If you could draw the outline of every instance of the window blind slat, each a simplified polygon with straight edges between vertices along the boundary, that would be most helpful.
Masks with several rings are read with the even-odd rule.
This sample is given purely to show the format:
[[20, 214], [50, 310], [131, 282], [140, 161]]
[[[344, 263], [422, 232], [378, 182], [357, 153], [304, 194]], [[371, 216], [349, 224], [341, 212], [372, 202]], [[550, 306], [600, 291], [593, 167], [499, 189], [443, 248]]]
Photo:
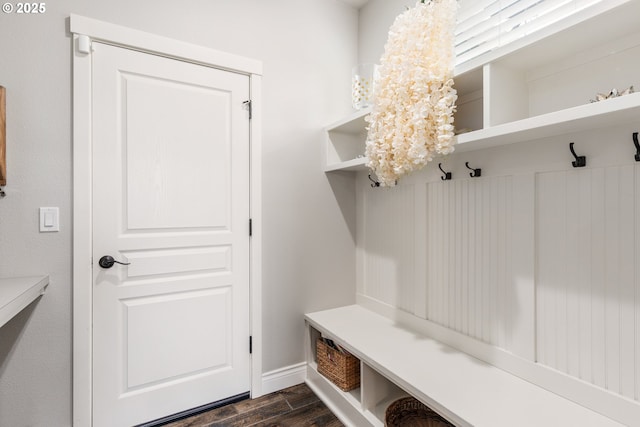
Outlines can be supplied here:
[[455, 51], [457, 65], [531, 34], [543, 28], [595, 4], [603, 2], [605, 0], [459, 0], [459, 11], [456, 32]]
[[500, 20], [498, 15], [492, 17], [471, 29], [466, 33], [466, 37], [462, 37], [456, 38], [456, 47], [464, 45], [468, 43], [474, 44], [486, 40], [488, 34], [493, 34], [489, 37], [499, 37]]
[[572, 14], [575, 10], [575, 6], [571, 0], [557, 1], [552, 4], [548, 1], [542, 2], [539, 0], [529, 0], [530, 5], [526, 8], [518, 10], [503, 10], [504, 16], [502, 27], [507, 31], [512, 28], [520, 27], [529, 24], [534, 24], [534, 21], [545, 23], [555, 22], [560, 19]]
[[478, 34], [484, 31], [482, 28], [492, 24], [495, 25], [495, 22], [491, 22], [499, 19], [499, 15], [500, 11], [497, 7], [494, 9], [489, 10], [482, 17], [478, 16], [478, 19], [471, 21], [467, 21], [468, 25], [464, 25], [458, 24], [458, 31], [455, 38], [462, 40], [466, 40], [473, 37]]
[[572, 4], [564, 4], [557, 8], [545, 11], [545, 15], [539, 15], [545, 19], [531, 19], [527, 22], [527, 15], [523, 16], [521, 20], [513, 22], [509, 21], [505, 23], [508, 27], [503, 24], [503, 27], [501, 28], [502, 40], [503, 45], [511, 42], [540, 30], [545, 27], [569, 16], [575, 12], [575, 6]]
[[463, 22], [474, 18], [474, 16], [484, 14], [486, 9], [492, 7], [492, 5], [496, 5], [499, 11], [500, 7], [499, 4], [501, 0], [459, 0], [458, 22]]
[[470, 51], [473, 47], [477, 45], [482, 45], [494, 41], [499, 42], [500, 28], [496, 21], [496, 25], [488, 27], [484, 32], [466, 41], [455, 46], [455, 52], [465, 52]]

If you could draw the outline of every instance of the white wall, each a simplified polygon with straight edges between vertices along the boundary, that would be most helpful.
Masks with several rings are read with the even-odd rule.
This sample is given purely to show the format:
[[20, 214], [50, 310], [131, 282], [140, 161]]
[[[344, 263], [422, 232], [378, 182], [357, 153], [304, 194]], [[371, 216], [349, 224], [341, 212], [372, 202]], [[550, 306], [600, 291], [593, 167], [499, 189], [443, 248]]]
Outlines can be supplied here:
[[[0, 427], [42, 426], [53, 427], [71, 425], [71, 304], [71, 218], [72, 204], [71, 165], [72, 140], [71, 45], [67, 18], [71, 12], [264, 61], [263, 179], [264, 243], [263, 303], [264, 339], [263, 371], [267, 372], [304, 361], [302, 312], [351, 303], [354, 299], [354, 185], [339, 175], [328, 178], [321, 172], [320, 155], [323, 127], [350, 112], [350, 69], [357, 60], [357, 10], [335, 0], [185, 0], [104, 1], [61, 0], [46, 3], [47, 12], [40, 16], [0, 14], [0, 85], [7, 87], [8, 186], [6, 199], [0, 200], [0, 277], [49, 273], [52, 281], [45, 296], [0, 330]], [[37, 229], [37, 213], [40, 206], [60, 206], [61, 232], [41, 235]]]
[[378, 64], [386, 43], [388, 34], [388, 29], [394, 21], [396, 16], [404, 12], [407, 8], [415, 5], [417, 0], [396, 0], [392, 1], [384, 0], [370, 0], [367, 4], [360, 9], [360, 14], [358, 36], [358, 57], [359, 63], [374, 63]]

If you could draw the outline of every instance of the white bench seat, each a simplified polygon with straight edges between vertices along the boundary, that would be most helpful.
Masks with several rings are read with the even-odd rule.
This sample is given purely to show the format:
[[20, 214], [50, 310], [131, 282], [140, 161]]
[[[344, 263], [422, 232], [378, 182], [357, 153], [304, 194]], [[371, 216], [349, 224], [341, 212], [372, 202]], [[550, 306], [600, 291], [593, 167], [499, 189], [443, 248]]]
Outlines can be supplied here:
[[[393, 321], [357, 305], [353, 305], [304, 315], [308, 325], [323, 335], [333, 339], [361, 360], [366, 365], [458, 426], [493, 427], [538, 427], [543, 426], [618, 427], [622, 424], [480, 360], [413, 331], [395, 325]], [[362, 395], [376, 392], [367, 390], [365, 385], [361, 391]]]

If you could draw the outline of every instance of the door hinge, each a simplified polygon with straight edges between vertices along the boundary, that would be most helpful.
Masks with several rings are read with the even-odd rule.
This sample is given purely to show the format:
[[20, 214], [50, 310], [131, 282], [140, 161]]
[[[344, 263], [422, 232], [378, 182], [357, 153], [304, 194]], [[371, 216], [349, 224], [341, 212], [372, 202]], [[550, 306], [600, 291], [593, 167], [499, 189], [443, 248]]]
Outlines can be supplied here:
[[85, 35], [79, 35], [77, 39], [77, 49], [79, 53], [86, 54], [90, 54], [92, 50], [92, 45], [90, 37]]
[[252, 354], [252, 336], [250, 336], [249, 339], [249, 353]]
[[252, 119], [252, 102], [251, 100], [247, 100], [243, 102], [243, 106], [244, 104], [247, 108], [249, 113], [249, 119]]
[[252, 220], [250, 217], [249, 222], [249, 236], [252, 236]]

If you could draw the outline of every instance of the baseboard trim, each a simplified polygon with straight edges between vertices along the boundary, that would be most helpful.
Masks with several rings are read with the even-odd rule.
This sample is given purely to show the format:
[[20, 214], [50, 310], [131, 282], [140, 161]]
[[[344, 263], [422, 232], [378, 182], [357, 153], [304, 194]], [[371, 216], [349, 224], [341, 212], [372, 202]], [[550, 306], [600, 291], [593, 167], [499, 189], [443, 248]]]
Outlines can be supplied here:
[[302, 362], [297, 364], [292, 365], [268, 372], [263, 374], [262, 379], [262, 394], [267, 394], [287, 388], [296, 385], [304, 383], [306, 378], [306, 362]]

